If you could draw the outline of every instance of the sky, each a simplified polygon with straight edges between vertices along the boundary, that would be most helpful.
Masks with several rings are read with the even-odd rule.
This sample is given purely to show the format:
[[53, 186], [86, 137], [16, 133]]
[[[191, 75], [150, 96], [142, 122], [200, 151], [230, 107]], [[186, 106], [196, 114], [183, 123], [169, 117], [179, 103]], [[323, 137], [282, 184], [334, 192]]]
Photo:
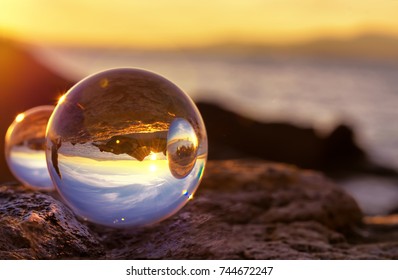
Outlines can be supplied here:
[[398, 35], [398, 0], [235, 0], [203, 0], [199, 1], [181, 0], [61, 0], [0, 0], [0, 31], [4, 36], [36, 43], [67, 45], [91, 45], [124, 46], [151, 48], [163, 48], [194, 47], [226, 42], [245, 43], [288, 43], [306, 41], [321, 37], [332, 37], [345, 38], [365, 33], [380, 33], [390, 35]]

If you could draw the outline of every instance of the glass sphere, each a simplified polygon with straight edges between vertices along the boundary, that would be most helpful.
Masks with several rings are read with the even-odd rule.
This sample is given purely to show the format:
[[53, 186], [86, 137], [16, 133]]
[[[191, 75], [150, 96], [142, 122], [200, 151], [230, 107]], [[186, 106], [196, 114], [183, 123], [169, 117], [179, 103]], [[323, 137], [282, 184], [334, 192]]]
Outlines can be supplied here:
[[46, 138], [47, 142], [46, 157], [50, 174], [57, 189], [66, 202], [76, 214], [85, 220], [112, 227], [128, 227], [146, 225], [165, 219], [179, 210], [191, 199], [201, 180], [207, 157], [207, 137], [202, 118], [194, 103], [184, 92], [171, 82], [156, 74], [144, 70], [129, 68], [121, 68], [104, 71], [85, 78], [68, 91], [59, 101], [49, 122]]
[[45, 155], [45, 134], [48, 121], [54, 109], [54, 106], [38, 106], [18, 115], [8, 129], [6, 134], [5, 143], [5, 150], [6, 160], [9, 167], [14, 176], [22, 183], [26, 186], [40, 190], [52, 190], [54, 189], [47, 167]]

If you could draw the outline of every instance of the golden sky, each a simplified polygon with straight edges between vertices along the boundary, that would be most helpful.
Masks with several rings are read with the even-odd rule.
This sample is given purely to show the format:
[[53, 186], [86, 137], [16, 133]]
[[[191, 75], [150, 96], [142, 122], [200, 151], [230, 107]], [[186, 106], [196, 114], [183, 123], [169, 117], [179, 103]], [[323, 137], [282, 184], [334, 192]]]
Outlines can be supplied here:
[[41, 43], [150, 47], [172, 48], [186, 46], [198, 46], [227, 41], [253, 43], [273, 42], [281, 43], [302, 41], [319, 37], [348, 37], [367, 32], [390, 34], [398, 34], [398, 0], [204, 0], [198, 1], [180, 0], [28, 0], [0, 0], [0, 31], [6, 36]]

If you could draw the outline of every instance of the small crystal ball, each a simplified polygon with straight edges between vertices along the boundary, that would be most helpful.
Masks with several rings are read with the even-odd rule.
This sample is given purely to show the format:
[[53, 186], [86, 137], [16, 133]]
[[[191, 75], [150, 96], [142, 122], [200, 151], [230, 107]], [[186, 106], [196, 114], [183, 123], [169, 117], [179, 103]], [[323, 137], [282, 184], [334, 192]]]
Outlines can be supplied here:
[[47, 167], [45, 155], [45, 134], [48, 121], [54, 109], [54, 106], [38, 106], [18, 115], [8, 129], [6, 134], [5, 143], [5, 150], [6, 160], [9, 167], [14, 176], [22, 183], [27, 186], [37, 190], [52, 190], [54, 189]]
[[201, 180], [207, 157], [207, 138], [204, 123], [194, 103], [185, 93], [170, 81], [156, 74], [144, 70], [129, 68], [121, 68], [104, 71], [85, 78], [68, 91], [59, 101], [49, 122], [46, 137], [47, 150], [46, 155], [49, 172], [57, 189], [65, 201], [79, 217], [94, 223], [112, 227], [130, 227], [151, 224], [171, 216], [184, 206], [193, 196]]

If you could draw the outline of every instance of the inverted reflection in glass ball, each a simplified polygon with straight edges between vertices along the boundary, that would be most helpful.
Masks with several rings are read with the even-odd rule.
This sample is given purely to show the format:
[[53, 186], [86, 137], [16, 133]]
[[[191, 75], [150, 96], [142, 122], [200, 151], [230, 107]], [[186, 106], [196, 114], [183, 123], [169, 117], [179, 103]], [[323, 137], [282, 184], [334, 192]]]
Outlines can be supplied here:
[[192, 170], [196, 162], [198, 144], [198, 140], [195, 132], [193, 127], [185, 119], [181, 118], [176, 118], [171, 124], [169, 130], [167, 140], [167, 151], [169, 166], [170, 171], [175, 177], [180, 179], [186, 177]]
[[203, 173], [207, 155], [207, 138], [205, 128], [199, 112], [190, 98], [174, 84], [159, 75], [143, 70], [128, 68], [121, 68], [104, 71], [88, 77], [77, 84], [59, 101], [49, 122], [47, 133], [47, 160], [49, 170], [57, 189], [64, 199], [77, 215], [92, 222], [113, 227], [129, 227], [150, 224], [167, 218], [183, 207], [192, 196], [199, 184]]
[[54, 106], [38, 106], [18, 115], [8, 129], [6, 134], [5, 143], [5, 153], [8, 166], [15, 177], [26, 186], [40, 190], [50, 190], [54, 189], [47, 167], [45, 156], [45, 134], [48, 121], [54, 109]]

